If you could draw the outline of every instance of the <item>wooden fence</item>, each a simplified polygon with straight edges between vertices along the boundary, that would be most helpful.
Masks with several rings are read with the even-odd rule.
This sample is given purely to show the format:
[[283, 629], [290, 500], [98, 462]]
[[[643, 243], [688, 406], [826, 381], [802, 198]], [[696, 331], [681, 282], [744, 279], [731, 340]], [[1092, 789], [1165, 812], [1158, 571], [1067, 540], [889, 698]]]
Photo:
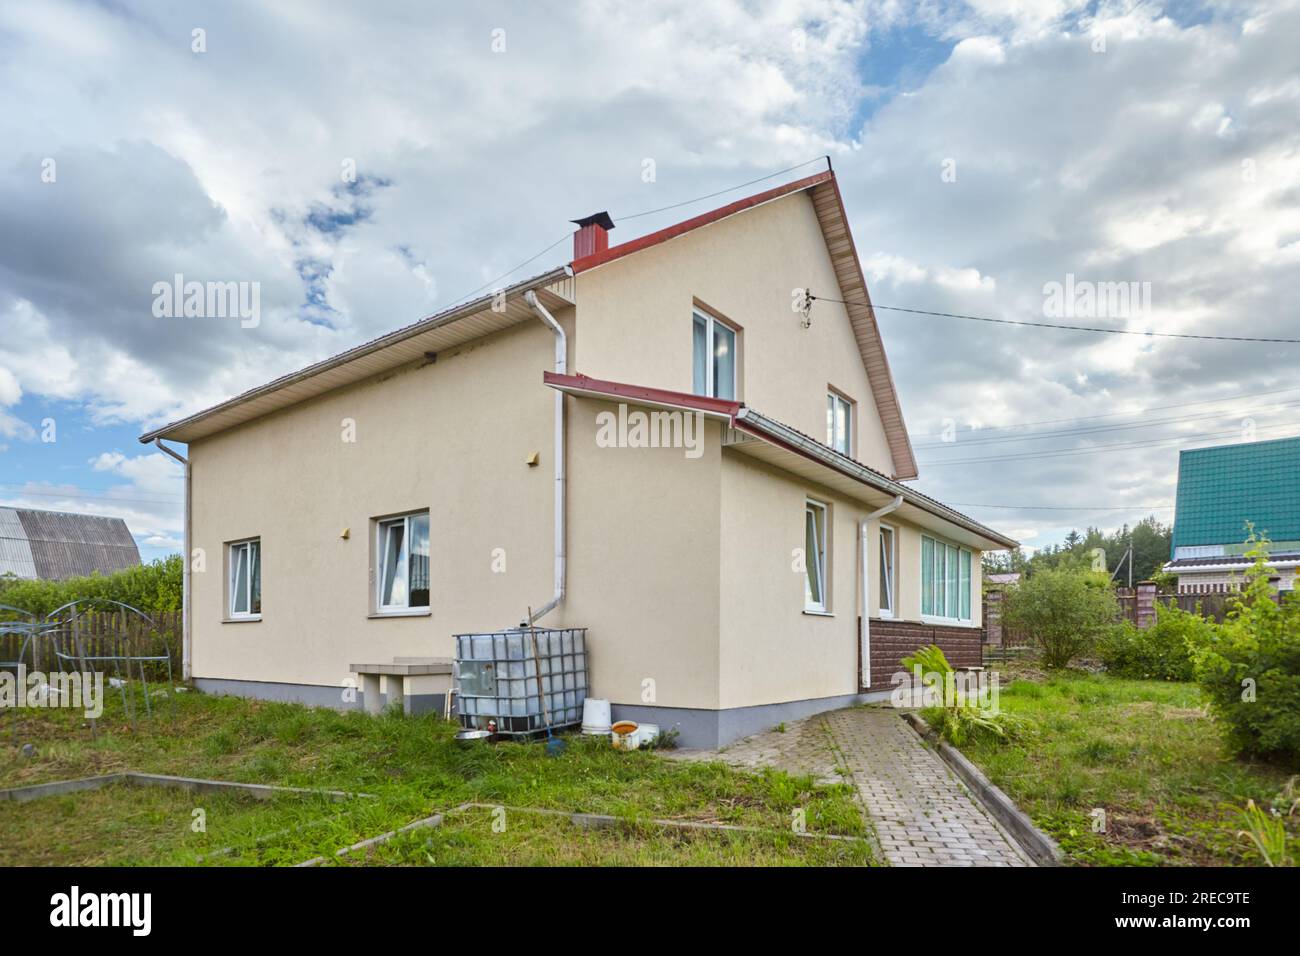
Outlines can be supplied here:
[[[1175, 607], [1221, 623], [1231, 606], [1232, 592], [1226, 590], [1206, 593], [1185, 593], [1159, 592], [1154, 584], [1143, 583], [1134, 588], [1116, 588], [1116, 596], [1123, 618], [1144, 629], [1155, 621], [1155, 608], [1158, 603]], [[1016, 631], [1002, 624], [1002, 612], [1005, 590], [993, 587], [983, 595], [984, 641], [986, 645], [1011, 649], [1025, 647], [1031, 643], [1027, 634]]]
[[[182, 672], [182, 611], [157, 612], [150, 616], [157, 630], [136, 615], [128, 612], [102, 610], [84, 613], [78, 620], [78, 636], [86, 657], [133, 656], [171, 656], [173, 677], [179, 678]], [[32, 639], [25, 661], [30, 670], [56, 669], [53, 642], [58, 640], [71, 647], [67, 630], [58, 636], [39, 635]], [[0, 634], [0, 660], [17, 660], [24, 640], [21, 634]], [[152, 679], [165, 678], [165, 665], [146, 665], [146, 674]], [[114, 668], [108, 663], [106, 670], [111, 674]]]
[[1031, 642], [1027, 633], [1005, 626], [1002, 617], [1003, 602], [1005, 598], [1005, 589], [995, 588], [985, 592], [983, 596], [983, 639], [985, 644], [1010, 649], [1028, 647]]
[[1117, 588], [1116, 593], [1124, 618], [1140, 627], [1149, 626], [1154, 620], [1156, 603], [1179, 608], [1186, 612], [1198, 614], [1203, 617], [1221, 623], [1231, 606], [1230, 602], [1235, 592], [1225, 590], [1208, 593], [1178, 593], [1157, 591], [1154, 586], [1139, 585], [1133, 589]]

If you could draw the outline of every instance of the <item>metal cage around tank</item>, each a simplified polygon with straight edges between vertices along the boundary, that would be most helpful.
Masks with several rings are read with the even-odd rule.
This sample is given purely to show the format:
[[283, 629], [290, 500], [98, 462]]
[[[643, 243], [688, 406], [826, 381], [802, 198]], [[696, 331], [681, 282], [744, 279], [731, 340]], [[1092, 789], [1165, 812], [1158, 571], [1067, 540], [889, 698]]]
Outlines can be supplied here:
[[486, 730], [491, 720], [497, 733], [513, 736], [528, 736], [545, 730], [548, 718], [552, 729], [580, 725], [588, 687], [587, 628], [519, 628], [506, 630], [455, 635], [456, 653], [456, 698], [460, 722], [464, 728]]

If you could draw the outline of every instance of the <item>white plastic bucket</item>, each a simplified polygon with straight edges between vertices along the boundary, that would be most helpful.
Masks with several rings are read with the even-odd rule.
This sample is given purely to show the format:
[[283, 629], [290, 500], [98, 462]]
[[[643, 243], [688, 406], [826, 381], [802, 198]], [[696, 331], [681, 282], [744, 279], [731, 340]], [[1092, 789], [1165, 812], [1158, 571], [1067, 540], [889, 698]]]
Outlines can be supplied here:
[[635, 748], [639, 749], [654, 744], [660, 733], [659, 725], [647, 723], [639, 724], [637, 731], [633, 736], [633, 741]]
[[592, 698], [585, 698], [583, 709], [582, 733], [588, 735], [597, 735], [608, 736], [611, 732], [611, 716], [609, 700]]

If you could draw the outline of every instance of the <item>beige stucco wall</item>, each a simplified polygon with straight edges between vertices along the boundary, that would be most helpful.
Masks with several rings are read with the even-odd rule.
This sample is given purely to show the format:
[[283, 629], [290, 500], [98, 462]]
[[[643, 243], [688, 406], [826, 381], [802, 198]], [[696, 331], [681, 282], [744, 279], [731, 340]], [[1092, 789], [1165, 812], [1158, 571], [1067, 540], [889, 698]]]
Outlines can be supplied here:
[[[322, 397], [191, 445], [194, 545], [205, 550], [207, 570], [193, 575], [193, 674], [197, 677], [337, 685], [348, 677], [348, 664], [404, 656], [451, 656], [453, 632], [506, 626], [518, 621], [528, 604], [543, 604], [552, 594], [553, 392], [540, 382], [553, 354], [553, 336], [539, 322], [521, 326], [462, 349], [441, 353], [436, 361]], [[432, 604], [430, 616], [372, 620], [371, 518], [424, 507], [430, 509]], [[225, 623], [224, 542], [251, 536], [261, 537], [263, 613], [259, 622]], [[492, 572], [493, 548], [505, 549], [506, 573]], [[340, 440], [345, 417], [356, 422], [356, 443]], [[539, 451], [540, 465], [529, 468], [524, 459]]]
[[[727, 708], [857, 693], [860, 636], [858, 626], [862, 597], [859, 540], [862, 524], [875, 508], [814, 483], [805, 482], [730, 449], [722, 454], [720, 628], [720, 706]], [[794, 559], [804, 547], [804, 505], [809, 497], [830, 505], [828, 545], [829, 615], [804, 613], [804, 577]], [[897, 619], [920, 621], [920, 528], [886, 517], [897, 533]], [[880, 519], [869, 521], [866, 540], [871, 547], [866, 577], [870, 616], [879, 617], [879, 563], [877, 556]], [[972, 552], [972, 626], [978, 627], [980, 616], [980, 552]]]
[[569, 399], [569, 591], [562, 616], [567, 624], [590, 627], [592, 685], [598, 695], [618, 703], [701, 708], [719, 707], [719, 603], [721, 547], [720, 423], [706, 421], [702, 455], [690, 459], [683, 448], [598, 447], [597, 414], [617, 411], [617, 405], [588, 399]]
[[780, 420], [823, 442], [826, 437], [826, 391], [830, 385], [856, 402], [854, 453], [857, 459], [891, 476], [894, 471], [861, 356], [844, 306], [823, 300], [813, 306], [811, 328], [803, 329], [800, 316], [791, 310], [792, 290], [802, 287], [832, 299], [842, 298], [812, 203], [807, 194], [798, 192], [576, 276], [582, 323], [574, 370], [598, 378], [690, 393], [693, 385], [692, 310], [696, 299], [740, 327], [740, 399], [760, 412]]
[[[349, 677], [348, 664], [407, 656], [451, 656], [453, 633], [510, 626], [552, 594], [553, 392], [540, 382], [552, 362], [553, 337], [538, 321], [438, 355], [438, 360], [328, 395], [191, 445], [194, 544], [207, 553], [207, 570], [194, 576], [193, 672], [196, 677], [341, 686]], [[600, 448], [595, 417], [618, 406], [586, 398], [568, 398], [568, 595], [563, 607], [542, 623], [590, 627], [592, 689], [617, 703], [714, 709], [850, 694], [858, 690], [859, 525], [871, 507], [722, 448], [721, 424], [708, 423], [703, 455], [692, 459], [680, 448]], [[809, 331], [790, 308], [791, 290], [799, 286], [836, 298], [839, 294], [811, 203], [800, 193], [577, 277], [580, 320], [571, 308], [557, 315], [570, 332], [570, 370], [614, 381], [691, 391], [691, 304], [698, 298], [742, 327], [742, 400], [820, 440], [825, 438], [825, 389], [831, 385], [857, 401], [856, 457], [885, 472], [893, 470], [849, 320], [838, 303], [818, 302]], [[429, 615], [376, 620], [372, 612], [372, 518], [423, 508], [430, 510], [432, 607]], [[831, 504], [831, 617], [803, 614], [803, 577], [791, 568], [792, 550], [803, 546], [803, 499], [809, 494]], [[226, 598], [224, 542], [260, 535], [263, 554], [263, 617], [258, 623], [222, 623]], [[920, 530], [891, 518], [898, 531], [898, 617], [920, 620]], [[866, 590], [875, 616], [878, 570], [873, 546]], [[980, 621], [979, 553], [974, 554], [973, 621]], [[356, 421], [356, 443], [340, 440], [343, 419]], [[505, 550], [506, 572], [491, 569], [496, 548]]]

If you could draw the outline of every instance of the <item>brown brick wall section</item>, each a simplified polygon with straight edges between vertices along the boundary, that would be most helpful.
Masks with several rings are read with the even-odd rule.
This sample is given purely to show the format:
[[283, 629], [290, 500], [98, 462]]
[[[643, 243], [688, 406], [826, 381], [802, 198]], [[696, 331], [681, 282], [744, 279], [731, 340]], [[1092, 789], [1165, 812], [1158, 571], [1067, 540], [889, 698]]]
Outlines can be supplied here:
[[870, 623], [871, 685], [867, 691], [893, 690], [892, 675], [903, 669], [900, 660], [921, 647], [937, 643], [951, 664], [957, 668], [976, 667], [982, 665], [982, 632], [980, 628], [952, 627], [893, 620], [872, 619]]

